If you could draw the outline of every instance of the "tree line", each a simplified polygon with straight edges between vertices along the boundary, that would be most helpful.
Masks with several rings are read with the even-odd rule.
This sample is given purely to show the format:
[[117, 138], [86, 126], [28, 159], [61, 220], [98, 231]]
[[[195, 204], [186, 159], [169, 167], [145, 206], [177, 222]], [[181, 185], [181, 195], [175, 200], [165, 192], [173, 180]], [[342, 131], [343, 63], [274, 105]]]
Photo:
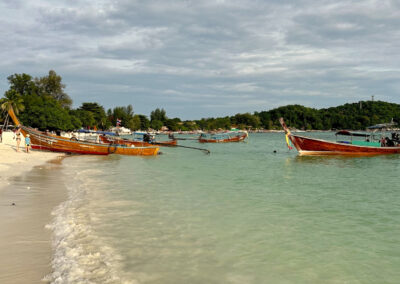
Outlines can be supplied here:
[[[400, 122], [400, 105], [381, 101], [362, 101], [329, 108], [318, 109], [297, 105], [289, 105], [269, 110], [259, 112], [238, 114], [231, 116], [212, 118], [205, 118], [198, 120], [187, 120], [183, 121], [179, 118], [168, 118], [165, 109], [157, 108], [151, 112], [149, 117], [142, 114], [135, 114], [132, 105], [115, 107], [106, 111], [103, 106], [96, 102], [84, 102], [79, 108], [72, 109], [72, 100], [65, 90], [66, 86], [62, 82], [62, 78], [51, 69], [47, 76], [35, 78], [25, 73], [12, 75], [7, 78], [10, 86], [0, 101], [0, 106], [5, 114], [9, 106], [13, 106], [23, 124], [42, 130], [62, 130], [67, 131], [85, 128], [107, 130], [116, 125], [118, 120], [119, 125], [134, 130], [145, 130], [150, 129], [159, 130], [164, 128], [173, 131], [209, 130], [237, 128], [242, 129], [281, 129], [278, 119], [284, 116], [287, 126], [304, 130], [363, 129], [374, 124], [390, 122], [393, 118], [394, 122]], [[1, 124], [4, 120], [4, 115], [0, 119]]]

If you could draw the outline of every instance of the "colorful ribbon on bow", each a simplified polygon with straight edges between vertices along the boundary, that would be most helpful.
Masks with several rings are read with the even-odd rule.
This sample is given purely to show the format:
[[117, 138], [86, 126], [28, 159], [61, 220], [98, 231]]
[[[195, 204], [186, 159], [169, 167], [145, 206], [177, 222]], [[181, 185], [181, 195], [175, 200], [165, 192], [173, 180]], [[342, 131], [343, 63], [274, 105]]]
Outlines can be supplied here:
[[293, 148], [290, 144], [289, 136], [290, 132], [288, 134], [287, 132], [285, 136], [286, 138], [286, 142], [289, 149], [290, 150], [294, 149]]

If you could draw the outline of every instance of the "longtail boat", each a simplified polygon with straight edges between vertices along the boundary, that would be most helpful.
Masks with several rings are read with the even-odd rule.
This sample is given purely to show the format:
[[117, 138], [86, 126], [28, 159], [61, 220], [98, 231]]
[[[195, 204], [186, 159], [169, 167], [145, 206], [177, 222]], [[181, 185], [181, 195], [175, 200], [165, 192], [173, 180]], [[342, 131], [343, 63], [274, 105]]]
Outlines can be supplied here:
[[[345, 136], [349, 137], [351, 139], [341, 140], [337, 140], [336, 142], [313, 138], [308, 137], [291, 133], [284, 121], [281, 117], [280, 122], [286, 134], [286, 141], [290, 149], [290, 141], [301, 155], [353, 155], [358, 156], [369, 155], [392, 154], [400, 154], [400, 141], [397, 133], [393, 133], [391, 138], [376, 134], [377, 133], [356, 133], [344, 130], [336, 132], [336, 137]], [[363, 137], [363, 140], [356, 140], [357, 137]]]
[[157, 141], [149, 143], [148, 142], [133, 140], [123, 139], [114, 137], [100, 136], [99, 135], [100, 140], [104, 143], [106, 143], [112, 145], [124, 145], [128, 146], [130, 145], [141, 146], [145, 146], [149, 145], [151, 146], [156, 145], [160, 146], [173, 147], [177, 147], [191, 149], [200, 150], [206, 153], [206, 154], [210, 154], [210, 150], [194, 147], [188, 146], [178, 145], [176, 139], [175, 139], [168, 141]]
[[198, 142], [203, 143], [221, 143], [236, 142], [240, 142], [245, 140], [248, 136], [248, 132], [246, 131], [228, 131], [230, 132], [218, 133], [202, 133], [198, 139]]
[[177, 140], [161, 141], [150, 140], [152, 141], [150, 142], [146, 142], [142, 140], [135, 140], [125, 139], [117, 137], [113, 137], [102, 135], [98, 137], [100, 138], [100, 140], [104, 143], [115, 144], [129, 146], [143, 146], [141, 147], [147, 146], [147, 147], [156, 145], [161, 146], [172, 146], [177, 145]]
[[141, 155], [146, 156], [153, 155], [157, 155], [159, 148], [157, 147], [129, 147], [117, 145], [104, 144], [80, 141], [39, 131], [21, 124], [15, 114], [13, 109], [11, 107], [8, 112], [14, 123], [16, 125], [21, 127], [21, 131], [24, 136], [30, 135], [32, 149], [43, 150], [58, 152], [81, 154], [102, 155], [114, 154], [129, 155]]

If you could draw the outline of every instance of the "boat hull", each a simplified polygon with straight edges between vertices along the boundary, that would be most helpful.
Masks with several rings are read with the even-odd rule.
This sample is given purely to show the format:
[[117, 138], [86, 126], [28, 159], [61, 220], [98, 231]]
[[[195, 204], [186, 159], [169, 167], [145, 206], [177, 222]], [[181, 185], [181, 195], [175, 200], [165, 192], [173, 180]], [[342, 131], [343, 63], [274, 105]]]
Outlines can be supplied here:
[[137, 156], [153, 156], [157, 155], [159, 151], [159, 147], [127, 147], [114, 145], [110, 145], [109, 148], [110, 154], [128, 155]]
[[103, 145], [99, 144], [67, 139], [63, 137], [54, 135], [48, 135], [43, 133], [39, 131], [34, 130], [28, 127], [22, 126], [21, 131], [25, 137], [28, 133], [30, 136], [32, 149], [59, 152], [78, 154], [99, 155], [108, 155], [109, 153], [108, 145]]
[[370, 155], [393, 154], [400, 154], [400, 147], [382, 147], [364, 146], [360, 146], [349, 144], [334, 142], [297, 135], [289, 134], [288, 136], [292, 143], [298, 151], [300, 155]]
[[327, 141], [325, 140], [307, 137], [299, 135], [294, 135], [291, 133], [283, 119], [284, 118], [280, 118], [280, 122], [284, 130], [287, 137], [292, 143], [298, 151], [300, 155], [338, 155], [361, 156], [373, 155], [392, 154], [400, 154], [400, 147], [388, 147], [366, 146], [362, 146], [344, 143]]
[[8, 111], [15, 124], [21, 126], [21, 132], [26, 137], [29, 133], [32, 149], [43, 150], [58, 152], [77, 154], [99, 155], [120, 154], [118, 155], [147, 156], [157, 155], [160, 148], [155, 146], [147, 147], [127, 147], [126, 145], [104, 144], [81, 141], [64, 137], [41, 132], [32, 128], [21, 125], [12, 108], [11, 107]]
[[225, 139], [208, 139], [199, 137], [198, 142], [203, 143], [224, 143], [235, 142], [239, 142], [244, 141], [247, 137], [248, 136], [247, 133], [245, 133], [241, 134], [241, 135]]
[[177, 140], [163, 141], [156, 142], [152, 143], [145, 142], [143, 141], [139, 141], [124, 139], [113, 138], [109, 138], [105, 136], [99, 136], [101, 141], [104, 143], [116, 144], [120, 145], [129, 146], [148, 147], [154, 147], [154, 145], [163, 146], [172, 146], [177, 145]]

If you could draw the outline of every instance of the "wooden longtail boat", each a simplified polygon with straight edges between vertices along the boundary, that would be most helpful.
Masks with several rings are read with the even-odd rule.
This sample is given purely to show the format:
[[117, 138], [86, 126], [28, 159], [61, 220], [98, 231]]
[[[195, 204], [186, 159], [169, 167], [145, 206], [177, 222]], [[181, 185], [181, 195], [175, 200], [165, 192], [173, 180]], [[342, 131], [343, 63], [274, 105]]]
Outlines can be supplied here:
[[109, 154], [130, 155], [151, 156], [157, 155], [159, 151], [159, 147], [152, 146], [150, 147], [145, 146], [141, 147], [133, 146], [130, 147], [128, 146], [108, 144]]
[[204, 134], [206, 133], [201, 134], [198, 140], [198, 142], [203, 143], [221, 143], [236, 142], [240, 142], [245, 140], [248, 136], [248, 135], [247, 131], [237, 131], [233, 132], [229, 132], [212, 134]]
[[21, 127], [21, 131], [24, 136], [30, 135], [32, 149], [53, 151], [58, 152], [81, 154], [102, 155], [114, 154], [129, 155], [142, 155], [146, 156], [151, 155], [157, 155], [159, 148], [157, 147], [127, 147], [115, 145], [94, 143], [75, 140], [55, 135], [50, 135], [26, 126], [22, 126], [11, 107], [8, 112], [15, 125], [19, 125]]
[[[280, 118], [280, 122], [285, 132], [288, 145], [290, 148], [289, 139], [296, 148], [300, 155], [353, 155], [358, 156], [369, 155], [392, 154], [400, 154], [400, 149], [399, 145], [394, 143], [390, 146], [381, 145], [379, 142], [361, 141], [339, 141], [335, 142], [312, 138], [294, 134], [291, 133], [284, 122], [283, 118]], [[337, 135], [348, 135], [341, 130]]]
[[172, 146], [177, 145], [177, 140], [163, 141], [155, 141], [150, 143], [142, 141], [136, 140], [132, 140], [120, 138], [105, 136], [99, 136], [100, 140], [104, 143], [115, 144], [129, 146], [136, 146], [147, 147], [156, 145], [161, 146]]

